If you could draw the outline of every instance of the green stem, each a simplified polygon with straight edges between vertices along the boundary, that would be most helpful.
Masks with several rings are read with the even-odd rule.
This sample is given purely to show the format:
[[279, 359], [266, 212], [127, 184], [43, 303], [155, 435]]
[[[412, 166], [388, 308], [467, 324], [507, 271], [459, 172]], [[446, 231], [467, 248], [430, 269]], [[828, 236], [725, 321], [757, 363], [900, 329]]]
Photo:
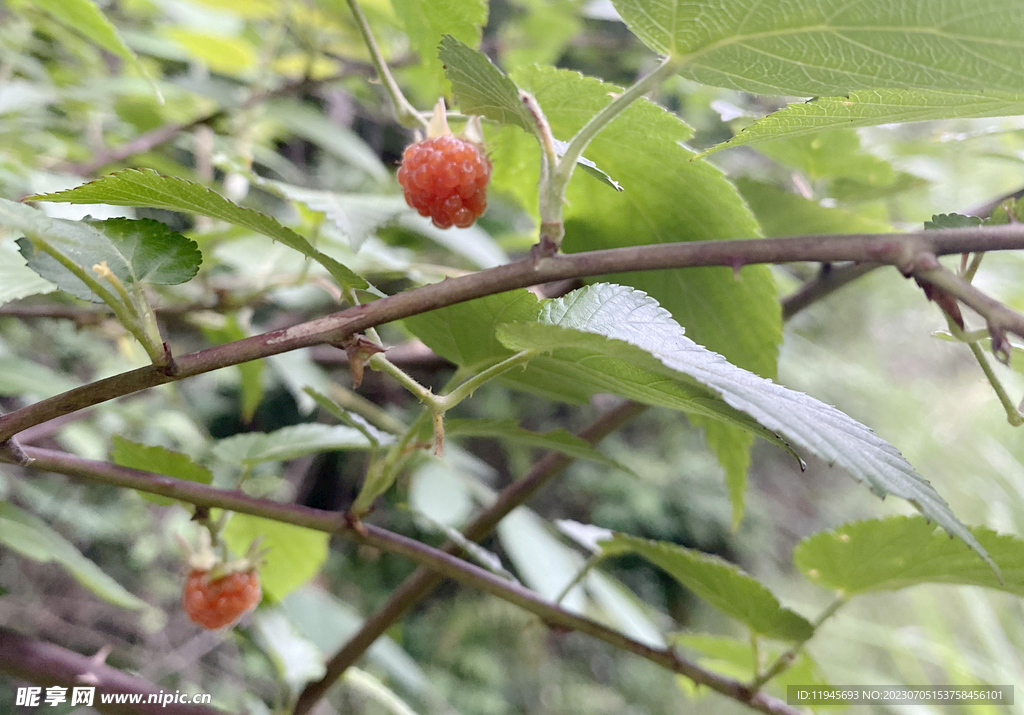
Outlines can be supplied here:
[[111, 281], [124, 300], [120, 300], [100, 283], [90, 272], [64, 255], [46, 241], [37, 237], [29, 236], [34, 246], [51, 256], [89, 287], [94, 293], [110, 307], [123, 327], [133, 335], [145, 349], [154, 364], [161, 364], [165, 358], [163, 346], [155, 342], [141, 324], [140, 317], [136, 308], [119, 280]]
[[443, 413], [453, 408], [467, 398], [471, 396], [476, 389], [514, 367], [525, 364], [540, 352], [536, 350], [524, 350], [478, 373], [464, 382], [447, 394], [439, 396], [432, 396], [435, 410]]
[[[770, 666], [753, 680], [750, 686], [751, 691], [758, 691], [770, 680], [790, 667], [807, 642], [806, 640], [795, 644], [789, 649], [776, 658]], [[847, 602], [847, 598], [839, 595], [812, 623], [815, 631], [840, 608]]]
[[417, 400], [424, 404], [429, 408], [435, 411], [434, 405], [437, 398], [430, 389], [424, 386], [393, 363], [389, 361], [384, 353], [375, 353], [367, 362], [368, 366], [375, 370], [389, 375], [398, 382], [417, 398]]
[[645, 94], [658, 86], [666, 79], [677, 72], [679, 67], [678, 60], [666, 57], [655, 71], [637, 81], [591, 118], [572, 139], [558, 163], [552, 187], [559, 197], [559, 206], [577, 162], [589, 144], [599, 132], [634, 102]]
[[[953, 320], [946, 316], [948, 328], [951, 334], [957, 339], [967, 344], [997, 396], [1006, 414], [1008, 422], [1013, 426], [1021, 426], [1024, 422], [1024, 416], [1010, 398], [1000, 379], [993, 369], [983, 349], [977, 339], [971, 338], [988, 337], [987, 331], [974, 331], [974, 333], [968, 333], [961, 329]], [[983, 334], [977, 337], [978, 332]]]
[[346, 0], [369, 52], [375, 69], [393, 104], [397, 121], [402, 125], [408, 127], [419, 127], [426, 128], [428, 123], [405, 97], [390, 71], [373, 35], [366, 18], [356, 0]]
[[605, 554], [598, 552], [589, 557], [573, 579], [562, 589], [553, 601], [555, 604], [559, 604], [577, 584], [581, 582], [584, 577], [605, 558]]

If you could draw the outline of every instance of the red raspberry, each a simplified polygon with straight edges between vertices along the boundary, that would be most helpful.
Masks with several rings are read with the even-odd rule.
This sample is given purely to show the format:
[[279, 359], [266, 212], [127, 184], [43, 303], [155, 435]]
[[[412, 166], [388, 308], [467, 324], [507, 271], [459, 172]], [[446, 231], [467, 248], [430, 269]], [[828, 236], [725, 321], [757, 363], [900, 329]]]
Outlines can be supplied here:
[[448, 228], [453, 225], [462, 228], [470, 227], [486, 208], [486, 188], [491, 175], [491, 163], [476, 145], [451, 135], [445, 135], [414, 143], [405, 149], [397, 176], [408, 204], [422, 215], [431, 217], [434, 225], [440, 228]]
[[182, 608], [192, 621], [208, 629], [216, 629], [233, 624], [244, 614], [254, 609], [261, 599], [261, 589], [258, 574], [253, 570], [230, 572], [220, 577], [210, 580], [210, 570], [195, 568], [190, 571], [183, 590], [182, 601]]

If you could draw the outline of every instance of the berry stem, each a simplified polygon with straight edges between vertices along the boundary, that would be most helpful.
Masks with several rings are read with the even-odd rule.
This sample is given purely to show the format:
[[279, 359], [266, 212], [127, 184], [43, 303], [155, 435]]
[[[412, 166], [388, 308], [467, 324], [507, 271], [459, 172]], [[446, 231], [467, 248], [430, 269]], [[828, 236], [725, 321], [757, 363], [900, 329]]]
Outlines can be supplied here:
[[[585, 124], [570, 141], [565, 152], [557, 163], [549, 188], [550, 196], [541, 200], [541, 215], [542, 225], [548, 223], [562, 224], [562, 207], [567, 186], [578, 161], [589, 144], [599, 132], [634, 102], [645, 94], [658, 86], [666, 79], [677, 72], [680, 66], [678, 59], [670, 57], [663, 60], [657, 69], [639, 80], [616, 97]], [[545, 205], [550, 213], [547, 217], [543, 213]], [[560, 235], [556, 244], [560, 244]], [[542, 242], [544, 237], [542, 230]]]
[[405, 97], [397, 82], [392, 75], [368, 24], [366, 18], [356, 0], [346, 0], [355, 20], [361, 35], [370, 54], [371, 60], [377, 72], [378, 77], [386, 90], [392, 102], [396, 119], [403, 127], [427, 127], [428, 122]]

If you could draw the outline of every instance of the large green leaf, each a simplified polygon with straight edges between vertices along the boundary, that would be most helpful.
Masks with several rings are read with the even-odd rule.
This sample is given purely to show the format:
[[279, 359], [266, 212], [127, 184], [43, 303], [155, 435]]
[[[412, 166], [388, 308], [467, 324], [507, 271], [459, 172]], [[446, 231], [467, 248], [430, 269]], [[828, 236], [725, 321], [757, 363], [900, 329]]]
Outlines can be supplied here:
[[984, 527], [973, 527], [970, 532], [1000, 569], [1002, 579], [977, 559], [976, 555], [961, 541], [953, 540], [923, 517], [898, 516], [885, 519], [859, 521], [843, 525], [834, 530], [813, 534], [799, 543], [794, 551], [794, 562], [815, 583], [851, 595], [873, 591], [894, 590], [925, 583], [937, 583], [982, 586], [1024, 596], [1024, 540], [1013, 536], [1000, 534]]
[[783, 138], [760, 146], [758, 151], [788, 167], [797, 168], [813, 180], [842, 178], [855, 180], [873, 186], [888, 186], [894, 183], [900, 174], [886, 161], [862, 150], [859, 136], [853, 129], [840, 129], [818, 135]]
[[[115, 464], [129, 468], [152, 472], [183, 480], [204, 484], [212, 484], [212, 473], [204, 467], [195, 463], [185, 454], [173, 451], [161, 446], [153, 446], [137, 443], [116, 435], [113, 435], [111, 457]], [[173, 498], [139, 492], [145, 499], [161, 505], [170, 505], [177, 502]]]
[[251, 209], [240, 207], [200, 184], [176, 177], [163, 176], [149, 169], [126, 169], [66, 191], [33, 196], [29, 199], [78, 204], [105, 204], [157, 208], [195, 213], [241, 226], [270, 237], [320, 263], [326, 268], [342, 287], [366, 288], [368, 283], [334, 259], [317, 250], [304, 238], [271, 217]]
[[287, 427], [268, 433], [252, 432], [235, 435], [218, 441], [211, 452], [218, 459], [224, 462], [241, 466], [250, 466], [269, 461], [287, 461], [303, 456], [322, 452], [371, 448], [371, 443], [361, 431], [350, 426], [305, 423]]
[[329, 534], [271, 520], [243, 514], [234, 514], [228, 522], [222, 533], [225, 543], [237, 554], [245, 554], [255, 538], [260, 538], [260, 547], [266, 550], [265, 560], [258, 569], [263, 591], [274, 600], [279, 601], [318, 573], [328, 554]]
[[701, 83], [769, 95], [834, 96], [860, 89], [911, 89], [1024, 91], [1024, 15], [1017, 0], [791, 0], [784, 3], [748, 0], [612, 0], [625, 22], [651, 49], [684, 62], [682, 74]]
[[104, 600], [121, 607], [136, 610], [143, 610], [149, 608], [146, 603], [132, 594], [99, 568], [94, 562], [84, 556], [74, 545], [36, 516], [25, 512], [5, 501], [0, 501], [0, 544], [26, 557], [42, 563], [57, 563], [66, 570], [82, 585]]
[[616, 534], [612, 538], [598, 541], [602, 555], [638, 554], [667, 572], [683, 586], [726, 614], [742, 622], [757, 634], [781, 640], [804, 641], [813, 635], [814, 627], [800, 615], [783, 607], [769, 589], [734, 565], [718, 557], [666, 542], [646, 540], [623, 534]]
[[805, 102], [791, 104], [745, 128], [734, 137], [705, 151], [702, 156], [725, 148], [758, 143], [777, 138], [801, 136], [839, 128], [852, 129], [891, 123], [913, 122], [951, 118], [974, 118], [1008, 116], [1024, 114], [1024, 95], [991, 91], [953, 92], [909, 90], [863, 90], [840, 97], [821, 97]]
[[[880, 496], [890, 493], [911, 501], [923, 514], [966, 542], [984, 557], [984, 549], [929, 483], [918, 474], [896, 448], [836, 408], [734, 366], [720, 356], [691, 341], [670, 314], [644, 293], [621, 286], [596, 284], [543, 304], [539, 322], [520, 322], [498, 326], [497, 337], [510, 350], [543, 350], [549, 355], [531, 360], [527, 373], [536, 369], [556, 370], [569, 379], [644, 402], [672, 406], [677, 390], [709, 389], [731, 407], [831, 464], [837, 463]], [[706, 411], [707, 416], [721, 419], [721, 413]], [[701, 402], [697, 405], [713, 405], [713, 399]]]

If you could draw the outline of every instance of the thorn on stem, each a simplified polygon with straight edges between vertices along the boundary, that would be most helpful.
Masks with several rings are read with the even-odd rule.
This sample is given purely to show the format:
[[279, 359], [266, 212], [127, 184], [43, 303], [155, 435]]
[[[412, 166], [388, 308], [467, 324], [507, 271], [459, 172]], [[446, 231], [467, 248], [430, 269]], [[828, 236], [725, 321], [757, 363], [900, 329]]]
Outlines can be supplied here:
[[353, 388], [358, 389], [363, 379], [365, 365], [373, 355], [384, 352], [386, 350], [361, 334], [354, 334], [339, 343], [335, 343], [336, 347], [342, 348], [346, 351], [353, 380]]

